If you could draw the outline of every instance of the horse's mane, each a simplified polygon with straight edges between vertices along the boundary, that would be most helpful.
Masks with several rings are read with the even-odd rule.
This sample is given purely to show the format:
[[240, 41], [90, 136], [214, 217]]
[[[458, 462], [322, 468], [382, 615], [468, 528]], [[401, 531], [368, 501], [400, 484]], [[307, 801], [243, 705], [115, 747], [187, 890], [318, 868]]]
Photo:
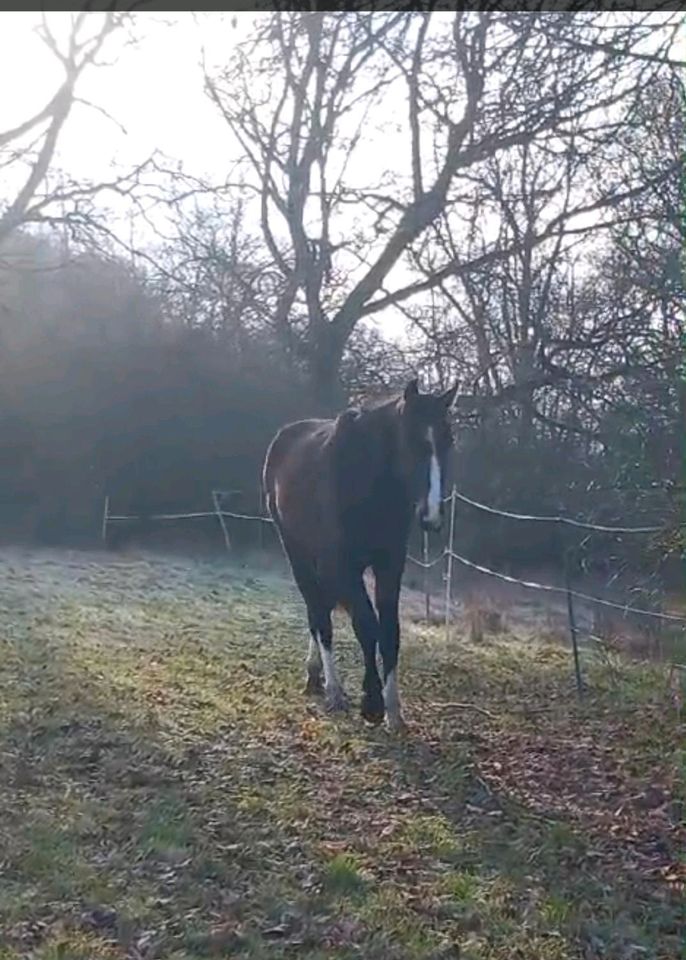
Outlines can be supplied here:
[[393, 406], [402, 396], [401, 391], [388, 389], [379, 395], [364, 397], [357, 405], [362, 413], [372, 412]]
[[348, 430], [355, 424], [364, 431], [369, 430], [377, 433], [380, 429], [384, 434], [390, 425], [388, 414], [392, 414], [402, 395], [394, 394], [390, 396], [367, 398], [360, 403], [348, 407], [337, 416], [334, 436], [338, 439], [349, 435]]

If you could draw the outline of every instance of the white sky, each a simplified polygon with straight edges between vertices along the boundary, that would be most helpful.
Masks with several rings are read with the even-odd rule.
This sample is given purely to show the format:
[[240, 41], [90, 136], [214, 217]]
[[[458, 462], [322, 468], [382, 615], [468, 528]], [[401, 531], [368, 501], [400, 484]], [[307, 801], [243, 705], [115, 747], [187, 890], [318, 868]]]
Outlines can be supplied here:
[[[71, 173], [95, 180], [108, 177], [112, 161], [126, 165], [141, 161], [156, 148], [185, 164], [191, 172], [221, 174], [229, 144], [226, 126], [204, 94], [200, 59], [203, 42], [210, 58], [229, 55], [232, 41], [243, 33], [254, 13], [230, 14], [173, 14], [136, 14], [136, 30], [142, 40], [137, 46], [127, 48], [115, 38], [107, 47], [107, 59], [116, 61], [109, 67], [88, 69], [78, 85], [79, 95], [103, 108], [126, 128], [127, 133], [93, 109], [76, 104], [59, 144], [59, 163]], [[32, 30], [40, 23], [40, 13], [0, 13], [0, 89], [13, 93], [0, 99], [0, 130], [8, 129], [41, 108], [49, 98], [61, 77], [59, 63]], [[68, 24], [70, 13], [54, 13], [47, 15], [55, 33]], [[231, 15], [239, 21], [237, 29], [230, 26]]]
[[[126, 45], [123, 37], [110, 39], [103, 57], [110, 65], [88, 69], [79, 81], [77, 95], [103, 109], [113, 120], [91, 107], [76, 103], [60, 136], [53, 167], [63, 169], [78, 180], [100, 181], [112, 178], [112, 164], [124, 171], [159, 150], [173, 161], [181, 161], [186, 172], [221, 182], [241, 152], [222, 117], [204, 92], [201, 60], [204, 53], [209, 68], [230, 62], [232, 45], [247, 34], [256, 17], [271, 16], [252, 12], [186, 13], [136, 13], [135, 22], [136, 45]], [[42, 20], [39, 12], [19, 13], [0, 13], [0, 89], [13, 93], [0, 99], [0, 132], [7, 130], [39, 111], [54, 93], [64, 76], [58, 61], [35, 32]], [[46, 16], [55, 37], [68, 30], [72, 13], [51, 13]], [[381, 325], [398, 330], [398, 319], [393, 310]], [[138, 243], [150, 232], [143, 223], [135, 228]], [[406, 282], [404, 268], [397, 267], [400, 282]], [[400, 125], [396, 135], [403, 141]]]
[[[239, 153], [226, 124], [204, 93], [201, 57], [204, 48], [209, 66], [230, 62], [232, 45], [247, 33], [256, 18], [270, 15], [245, 12], [192, 14], [188, 13], [137, 13], [134, 27], [140, 43], [128, 47], [112, 37], [104, 56], [112, 65], [88, 70], [79, 82], [78, 95], [104, 109], [117, 123], [91, 108], [76, 104], [60, 138], [55, 164], [78, 179], [105, 180], [111, 177], [113, 162], [123, 170], [141, 162], [156, 150], [182, 163], [187, 172], [221, 181]], [[40, 110], [54, 93], [62, 77], [60, 65], [34, 31], [41, 21], [40, 13], [0, 13], [0, 88], [5, 94], [0, 100], [0, 132], [8, 129]], [[68, 28], [73, 13], [50, 13], [47, 20], [56, 36]], [[394, 133], [389, 129], [380, 154], [393, 157], [402, 169], [406, 158], [395, 150]], [[379, 143], [375, 143], [365, 158], [360, 154], [363, 176], [379, 162]], [[406, 122], [404, 107], [399, 103], [398, 146], [403, 147], [402, 125]], [[403, 268], [398, 266], [392, 285], [406, 281]]]

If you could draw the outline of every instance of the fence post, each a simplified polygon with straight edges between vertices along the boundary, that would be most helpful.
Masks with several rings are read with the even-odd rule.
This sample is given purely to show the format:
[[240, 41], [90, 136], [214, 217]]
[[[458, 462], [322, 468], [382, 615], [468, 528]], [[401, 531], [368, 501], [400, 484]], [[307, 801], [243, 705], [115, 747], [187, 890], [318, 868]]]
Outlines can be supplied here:
[[571, 590], [570, 553], [569, 549], [564, 553], [565, 563], [565, 575], [567, 599], [568, 619], [573, 653], [576, 684], [578, 698], [582, 701], [584, 692], [580, 663], [578, 644], [578, 634], [576, 626], [573, 601], [573, 595]]
[[227, 551], [231, 552], [231, 544], [227, 526], [221, 509], [220, 498], [218, 492], [213, 490], [212, 493], [212, 497], [214, 505], [214, 509], [221, 527]]
[[453, 486], [451, 494], [450, 518], [447, 555], [446, 580], [445, 607], [445, 631], [446, 641], [449, 641], [450, 631], [450, 615], [452, 584], [452, 571], [454, 528], [456, 498], [455, 493], [455, 487]]
[[[259, 483], [259, 510], [260, 516], [264, 516], [265, 511], [264, 494], [262, 483]], [[261, 552], [264, 550], [264, 536], [263, 523], [258, 521], [258, 547]]]
[[103, 514], [101, 528], [101, 538], [105, 547], [106, 547], [107, 543], [107, 528], [109, 513], [109, 497], [107, 494], [105, 497]]
[[428, 530], [423, 531], [423, 543], [422, 556], [424, 567], [424, 580], [425, 602], [425, 617], [427, 625], [430, 623], [430, 580], [429, 576], [430, 572], [428, 564]]

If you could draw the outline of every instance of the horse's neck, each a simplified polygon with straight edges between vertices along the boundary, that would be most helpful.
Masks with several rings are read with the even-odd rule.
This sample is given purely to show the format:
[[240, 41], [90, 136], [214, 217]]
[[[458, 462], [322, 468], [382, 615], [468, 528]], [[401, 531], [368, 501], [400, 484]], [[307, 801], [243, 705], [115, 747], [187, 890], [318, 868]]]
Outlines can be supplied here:
[[403, 491], [407, 486], [406, 479], [403, 468], [399, 429], [393, 418], [395, 415], [391, 403], [374, 412], [379, 414], [372, 443], [379, 456], [370, 457], [369, 467], [370, 471], [370, 485], [377, 491], [385, 489], [398, 493]]

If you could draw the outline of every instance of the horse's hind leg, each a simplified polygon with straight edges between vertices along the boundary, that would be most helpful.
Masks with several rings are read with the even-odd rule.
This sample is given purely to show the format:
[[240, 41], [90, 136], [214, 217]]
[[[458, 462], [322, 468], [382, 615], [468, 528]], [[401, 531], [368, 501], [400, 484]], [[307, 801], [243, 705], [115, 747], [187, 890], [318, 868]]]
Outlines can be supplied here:
[[322, 609], [319, 594], [319, 588], [314, 571], [310, 563], [301, 557], [292, 548], [287, 550], [294, 578], [306, 604], [310, 637], [306, 662], [307, 678], [305, 693], [311, 695], [320, 695], [324, 693], [324, 688], [322, 678], [322, 658], [318, 640], [323, 624]]
[[322, 675], [322, 661], [317, 636], [317, 630], [312, 624], [308, 610], [308, 619], [310, 619], [310, 634], [311, 634], [306, 662], [307, 672], [307, 680], [304, 692], [309, 695], [319, 696], [324, 694], [324, 689]]
[[310, 641], [306, 663], [307, 669], [307, 681], [304, 693], [312, 695], [323, 695], [322, 665], [317, 636], [316, 598], [318, 591], [315, 572], [311, 564], [289, 541], [282, 528], [273, 493], [269, 492], [267, 496], [267, 504], [297, 585], [306, 604], [310, 631]]
[[327, 709], [333, 712], [346, 712], [349, 708], [349, 701], [339, 677], [334, 660], [333, 647], [333, 633], [331, 617], [331, 611], [325, 608], [318, 622], [318, 638], [324, 674], [325, 698]]
[[333, 652], [333, 630], [330, 610], [321, 603], [307, 606], [311, 637], [307, 661], [308, 678], [305, 692], [318, 694], [322, 692], [321, 672], [323, 668], [324, 678], [323, 691], [325, 695], [327, 709], [333, 712], [347, 711], [349, 707], [348, 699], [337, 672]]
[[[325, 694], [327, 710], [335, 711], [344, 711], [348, 709], [348, 700], [336, 670], [332, 649], [333, 631], [331, 617], [331, 605], [327, 599], [310, 561], [301, 555], [298, 550], [284, 543], [284, 547], [289, 558], [294, 578], [306, 603], [310, 633], [310, 641], [307, 659], [307, 680], [305, 692], [309, 694]], [[324, 676], [324, 683], [322, 686], [322, 669]]]

